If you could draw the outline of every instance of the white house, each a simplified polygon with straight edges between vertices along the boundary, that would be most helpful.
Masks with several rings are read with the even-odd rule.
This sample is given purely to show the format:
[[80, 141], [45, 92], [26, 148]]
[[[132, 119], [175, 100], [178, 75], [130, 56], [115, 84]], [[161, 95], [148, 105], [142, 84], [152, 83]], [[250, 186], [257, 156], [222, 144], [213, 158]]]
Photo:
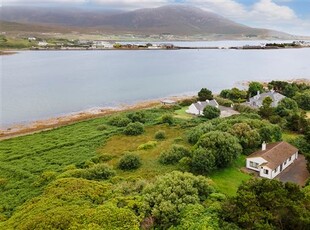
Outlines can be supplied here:
[[39, 41], [38, 44], [40, 46], [47, 46], [49, 44], [47, 42], [43, 41]]
[[263, 105], [263, 101], [266, 97], [270, 97], [272, 100], [271, 108], [272, 107], [277, 107], [279, 102], [283, 99], [285, 98], [285, 96], [281, 94], [276, 92], [273, 90], [270, 91], [265, 93], [262, 93], [260, 94], [259, 90], [255, 96], [250, 98], [248, 103], [249, 103], [250, 106], [257, 108], [261, 107]]
[[186, 112], [190, 114], [199, 115], [203, 115], [203, 111], [205, 107], [209, 105], [214, 107], [218, 108], [219, 106], [218, 102], [214, 99], [213, 100], [199, 101], [196, 103], [191, 104]]
[[262, 177], [272, 179], [282, 172], [286, 168], [294, 162], [298, 157], [298, 149], [286, 142], [278, 142], [270, 144], [262, 143], [262, 149], [253, 153], [246, 158], [246, 168], [259, 172], [259, 176]]

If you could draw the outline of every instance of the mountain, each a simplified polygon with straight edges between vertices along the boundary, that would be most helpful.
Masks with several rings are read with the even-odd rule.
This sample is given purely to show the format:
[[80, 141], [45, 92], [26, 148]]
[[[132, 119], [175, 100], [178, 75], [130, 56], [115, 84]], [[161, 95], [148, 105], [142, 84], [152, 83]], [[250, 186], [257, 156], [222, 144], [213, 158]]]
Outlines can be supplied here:
[[156, 8], [143, 9], [127, 12], [112, 11], [88, 9], [70, 9], [48, 8], [37, 8], [3, 7], [0, 10], [0, 20], [13, 22], [44, 25], [80, 28], [81, 30], [86, 29], [90, 31], [95, 31], [119, 34], [123, 33], [144, 34], [162, 34], [183, 35], [187, 36], [196, 35], [211, 35], [218, 34], [222, 35], [271, 36], [277, 36], [288, 37], [289, 35], [284, 33], [263, 29], [259, 29], [253, 28], [234, 22], [214, 13], [203, 10], [195, 7], [175, 5], [169, 5]]

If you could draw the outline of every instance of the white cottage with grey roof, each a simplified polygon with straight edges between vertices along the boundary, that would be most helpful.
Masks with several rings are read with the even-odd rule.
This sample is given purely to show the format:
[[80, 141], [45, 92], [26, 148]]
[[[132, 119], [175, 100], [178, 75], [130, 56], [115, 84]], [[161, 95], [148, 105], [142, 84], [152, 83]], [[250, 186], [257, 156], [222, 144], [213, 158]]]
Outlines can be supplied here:
[[270, 97], [272, 100], [271, 108], [272, 107], [277, 107], [279, 102], [285, 98], [285, 96], [281, 94], [276, 92], [273, 90], [270, 91], [265, 93], [260, 93], [259, 90], [255, 96], [250, 98], [248, 103], [249, 103], [250, 106], [257, 108], [261, 107], [263, 105], [263, 101], [266, 97]]
[[214, 99], [213, 100], [199, 101], [196, 103], [191, 104], [186, 112], [190, 114], [197, 115], [203, 115], [203, 111], [206, 106], [212, 106], [218, 108], [219, 106], [218, 102]]

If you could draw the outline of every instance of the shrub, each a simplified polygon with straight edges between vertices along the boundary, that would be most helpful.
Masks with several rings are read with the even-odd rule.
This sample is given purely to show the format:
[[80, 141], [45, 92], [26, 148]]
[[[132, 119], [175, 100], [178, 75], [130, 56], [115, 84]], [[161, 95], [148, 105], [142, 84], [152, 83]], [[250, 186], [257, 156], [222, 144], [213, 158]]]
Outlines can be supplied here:
[[157, 143], [157, 141], [150, 141], [144, 144], [139, 145], [138, 150], [148, 150], [153, 148], [156, 147]]
[[127, 116], [132, 122], [136, 122], [145, 123], [146, 121], [145, 113], [141, 111], [137, 111], [139, 112], [135, 112], [127, 114]]
[[144, 128], [143, 124], [139, 122], [134, 122], [136, 123], [129, 123], [126, 127], [124, 131], [125, 134], [127, 135], [131, 135], [133, 136], [142, 134], [144, 132]]
[[190, 173], [184, 173], [177, 171], [175, 171], [164, 175], [158, 178], [155, 182], [148, 185], [144, 190], [144, 196], [145, 198], [147, 211], [156, 219], [158, 225], [160, 225], [160, 229], [170, 229], [169, 227], [174, 224], [178, 224], [180, 220], [180, 212], [190, 204], [198, 204], [206, 200], [210, 194], [214, 193], [214, 189], [211, 184], [210, 180], [202, 176], [195, 176]]
[[166, 114], [162, 116], [161, 119], [161, 123], [166, 123], [170, 125], [172, 125], [174, 122], [173, 116], [169, 114]]
[[98, 127], [97, 125], [97, 130], [100, 131], [108, 130], [106, 129], [109, 128], [105, 125], [99, 125]]
[[113, 157], [112, 155], [104, 154], [97, 156], [91, 158], [91, 161], [97, 164], [97, 163], [101, 163], [106, 162], [112, 159]]
[[131, 170], [139, 168], [141, 166], [141, 162], [140, 158], [136, 155], [131, 153], [127, 153], [121, 158], [119, 162], [118, 167], [123, 170]]
[[159, 159], [160, 163], [165, 164], [175, 164], [179, 162], [183, 157], [189, 157], [191, 154], [191, 152], [185, 147], [181, 145], [173, 145], [169, 150], [163, 151], [160, 155]]
[[111, 117], [108, 121], [109, 124], [114, 126], [121, 127], [125, 127], [132, 121], [128, 118], [120, 115], [115, 116]]
[[250, 107], [250, 106], [239, 104], [234, 104], [233, 108], [235, 108], [233, 109], [241, 113], [258, 113], [258, 110]]
[[190, 106], [191, 104], [196, 102], [197, 100], [197, 98], [188, 98], [190, 99], [185, 99], [180, 102], [179, 105], [182, 106]]
[[203, 110], [203, 116], [208, 119], [213, 119], [219, 117], [221, 112], [219, 109], [213, 106], [208, 106], [210, 105], [206, 106]]
[[115, 175], [115, 171], [110, 168], [110, 167], [105, 164], [98, 164], [94, 166], [93, 167], [86, 170], [88, 175], [87, 174], [86, 179], [92, 179], [97, 180], [104, 179], [108, 179], [113, 176]]
[[194, 172], [202, 174], [206, 174], [211, 172], [212, 171], [216, 168], [214, 152], [211, 150], [200, 148], [199, 148], [194, 151], [192, 160], [191, 165], [191, 170]]
[[156, 132], [155, 135], [155, 139], [160, 140], [164, 140], [166, 137], [166, 132], [162, 130], [160, 130]]
[[231, 100], [220, 97], [215, 97], [215, 98], [219, 105], [227, 107], [231, 107], [231, 106], [233, 103]]

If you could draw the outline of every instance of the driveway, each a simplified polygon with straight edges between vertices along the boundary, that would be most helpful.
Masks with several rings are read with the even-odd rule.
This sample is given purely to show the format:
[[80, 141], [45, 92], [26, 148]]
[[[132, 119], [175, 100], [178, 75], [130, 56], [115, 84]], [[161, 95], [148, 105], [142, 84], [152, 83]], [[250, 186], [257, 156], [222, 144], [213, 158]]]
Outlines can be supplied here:
[[219, 108], [221, 112], [220, 117], [227, 117], [237, 114], [241, 114], [233, 109], [234, 108], [229, 107], [219, 106]]
[[299, 154], [297, 160], [277, 176], [276, 179], [278, 179], [283, 182], [293, 182], [301, 186], [304, 186], [306, 182], [307, 178], [309, 178], [310, 175], [307, 169], [306, 164], [306, 160], [304, 156], [300, 154]]

